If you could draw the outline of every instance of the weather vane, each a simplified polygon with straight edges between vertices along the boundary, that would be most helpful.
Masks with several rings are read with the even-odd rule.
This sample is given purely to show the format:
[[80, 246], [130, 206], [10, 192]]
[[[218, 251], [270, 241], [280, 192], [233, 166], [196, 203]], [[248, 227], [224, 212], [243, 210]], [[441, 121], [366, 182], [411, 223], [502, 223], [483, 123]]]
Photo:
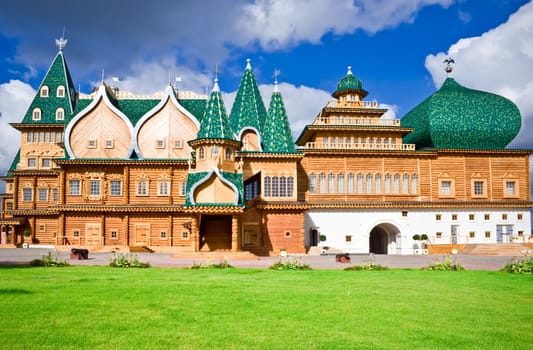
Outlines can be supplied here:
[[59, 51], [62, 51], [65, 46], [67, 45], [68, 41], [69, 40], [65, 39], [65, 26], [63, 29], [63, 34], [60, 38], [55, 40], [56, 42], [56, 46], [58, 47]]
[[446, 64], [445, 68], [445, 72], [450, 75], [453, 70], [452, 64], [456, 63], [455, 62], [453, 58], [449, 57], [442, 62]]
[[273, 76], [275, 80], [275, 84], [278, 84], [278, 77], [281, 73], [281, 71], [280, 70], [276, 68], [274, 71]]

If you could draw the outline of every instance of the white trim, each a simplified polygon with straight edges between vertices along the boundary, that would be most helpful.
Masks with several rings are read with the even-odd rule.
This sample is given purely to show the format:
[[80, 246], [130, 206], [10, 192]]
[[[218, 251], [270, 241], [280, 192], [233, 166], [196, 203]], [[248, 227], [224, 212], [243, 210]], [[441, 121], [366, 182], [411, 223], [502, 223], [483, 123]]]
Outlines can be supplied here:
[[[75, 116], [67, 125], [65, 132], [64, 143], [66, 152], [71, 159], [76, 159], [74, 154], [70, 145], [70, 135], [75, 125], [90, 112], [100, 103], [102, 99], [106, 106], [125, 122], [128, 127], [131, 135], [133, 131], [133, 126], [131, 122], [128, 117], [112, 104], [107, 95], [106, 88], [105, 84], [102, 84], [99, 88], [98, 92], [93, 101], [86, 107]], [[133, 150], [133, 144], [131, 144], [126, 154], [125, 160], [131, 158]]]
[[138, 135], [142, 127], [146, 122], [149, 119], [158, 112], [165, 106], [169, 99], [179, 111], [183, 113], [187, 117], [200, 129], [200, 123], [197, 118], [186, 109], [179, 103], [171, 86], [167, 86], [165, 90], [165, 95], [158, 104], [149, 111], [142, 116], [137, 123], [134, 128], [132, 136], [133, 136], [132, 143], [134, 145], [134, 149], [139, 159], [144, 159], [138, 145]]
[[259, 151], [263, 151], [262, 144], [262, 140], [260, 132], [254, 127], [248, 126], [244, 127], [243, 127], [239, 132], [237, 136], [237, 140], [242, 143], [242, 142], [241, 138], [243, 133], [250, 130], [255, 132], [258, 138], [259, 150]]
[[196, 189], [199, 186], [210, 179], [214, 172], [215, 175], [219, 177], [222, 182], [228, 185], [234, 190], [235, 195], [234, 202], [231, 204], [238, 205], [239, 196], [239, 192], [237, 187], [231, 182], [223, 177], [223, 176], [219, 171], [217, 168], [212, 168], [208, 173], [208, 174], [196, 182], [191, 188], [188, 194], [191, 202], [191, 204], [196, 205], [196, 203], [194, 199], [194, 193]]

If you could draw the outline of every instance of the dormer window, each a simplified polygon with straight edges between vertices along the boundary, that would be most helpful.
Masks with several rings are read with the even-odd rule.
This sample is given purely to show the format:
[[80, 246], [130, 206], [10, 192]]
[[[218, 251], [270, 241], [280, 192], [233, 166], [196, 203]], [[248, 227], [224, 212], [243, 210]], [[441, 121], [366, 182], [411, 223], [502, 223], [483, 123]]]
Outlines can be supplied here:
[[40, 97], [49, 97], [49, 90], [48, 86], [42, 86], [40, 92]]
[[65, 87], [63, 86], [58, 86], [56, 94], [57, 97], [65, 97]]
[[39, 108], [35, 108], [32, 113], [32, 120], [39, 121], [37, 120], [41, 120], [41, 110]]
[[64, 109], [62, 108], [58, 108], [56, 111], [56, 120], [64, 120]]

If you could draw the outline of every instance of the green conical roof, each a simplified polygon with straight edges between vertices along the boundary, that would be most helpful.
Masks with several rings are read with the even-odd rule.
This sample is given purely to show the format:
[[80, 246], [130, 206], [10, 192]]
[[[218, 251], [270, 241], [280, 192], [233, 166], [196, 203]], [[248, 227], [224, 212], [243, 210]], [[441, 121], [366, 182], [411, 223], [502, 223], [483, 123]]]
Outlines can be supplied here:
[[263, 151], [268, 152], [284, 153], [296, 151], [288, 119], [282, 97], [276, 84], [272, 95], [268, 112], [264, 127], [262, 140], [263, 146]]
[[[48, 70], [34, 98], [23, 119], [22, 123], [35, 124], [64, 124], [68, 117], [73, 112], [74, 108], [76, 92], [68, 69], [62, 51], [59, 51]], [[64, 120], [56, 120], [56, 110], [63, 107], [64, 113]], [[37, 108], [41, 109], [41, 116], [40, 120], [33, 120], [33, 111]], [[57, 88], [62, 85], [65, 90], [64, 97], [57, 97]], [[48, 87], [48, 97], [41, 96], [41, 91], [44, 86]]]
[[234, 140], [233, 134], [225, 108], [218, 84], [218, 79], [215, 79], [214, 85], [204, 116], [202, 117], [200, 129], [197, 135], [197, 139], [223, 139]]
[[503, 149], [519, 132], [521, 125], [521, 115], [516, 105], [511, 101], [499, 95], [463, 87], [452, 78], [448, 77], [438, 91], [433, 94], [405, 115], [401, 120], [401, 126], [414, 128], [414, 131], [404, 137], [404, 143], [415, 143], [418, 148], [431, 147], [436, 148], [459, 149]]
[[331, 95], [336, 98], [345, 93], [351, 92], [356, 93], [364, 97], [369, 93], [362, 89], [362, 82], [357, 78], [353, 74], [349, 65], [346, 76], [340, 80], [337, 86], [337, 90]]
[[263, 129], [263, 125], [266, 118], [266, 111], [264, 103], [261, 96], [250, 64], [250, 60], [247, 60], [247, 65], [239, 86], [232, 108], [230, 116], [231, 126], [235, 133], [239, 133], [244, 127], [255, 127], [260, 133]]

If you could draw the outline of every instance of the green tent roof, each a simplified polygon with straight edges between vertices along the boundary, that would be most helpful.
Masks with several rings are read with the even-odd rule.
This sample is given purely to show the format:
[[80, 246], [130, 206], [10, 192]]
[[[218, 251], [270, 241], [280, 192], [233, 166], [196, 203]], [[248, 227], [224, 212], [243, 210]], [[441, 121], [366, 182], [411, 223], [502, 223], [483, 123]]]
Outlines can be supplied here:
[[206, 109], [204, 115], [201, 119], [201, 124], [200, 129], [197, 135], [197, 139], [223, 139], [234, 140], [233, 134], [218, 84], [218, 79], [215, 79], [215, 83]]
[[267, 117], [264, 127], [262, 140], [263, 146], [263, 151], [268, 152], [274, 152], [278, 153], [291, 152], [291, 153], [296, 151], [294, 142], [293, 141], [288, 119], [281, 94], [278, 90], [277, 83], [272, 95]]

